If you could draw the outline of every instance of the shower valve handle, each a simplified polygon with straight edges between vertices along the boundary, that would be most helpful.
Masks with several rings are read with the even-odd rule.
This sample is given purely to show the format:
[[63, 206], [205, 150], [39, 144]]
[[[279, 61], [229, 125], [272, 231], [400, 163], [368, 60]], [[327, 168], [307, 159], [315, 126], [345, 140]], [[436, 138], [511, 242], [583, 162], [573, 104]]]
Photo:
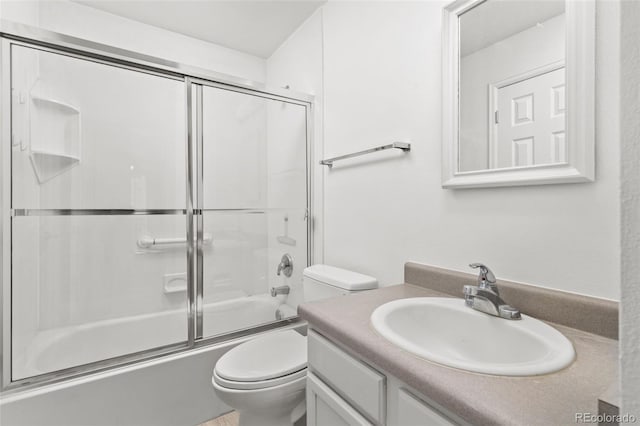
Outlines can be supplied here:
[[280, 276], [282, 271], [286, 277], [291, 277], [293, 269], [293, 261], [291, 255], [287, 253], [283, 255], [277, 269], [277, 275]]

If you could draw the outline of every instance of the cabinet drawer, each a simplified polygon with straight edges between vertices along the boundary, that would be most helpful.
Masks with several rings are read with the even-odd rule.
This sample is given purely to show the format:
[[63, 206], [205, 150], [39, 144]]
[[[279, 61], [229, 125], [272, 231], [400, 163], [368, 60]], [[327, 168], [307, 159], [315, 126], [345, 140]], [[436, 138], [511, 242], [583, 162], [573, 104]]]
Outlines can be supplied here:
[[422, 425], [439, 426], [456, 426], [453, 422], [432, 407], [405, 390], [400, 389], [398, 396], [398, 425], [407, 426], [418, 426]]
[[308, 336], [308, 361], [310, 370], [321, 378], [332, 388], [345, 399], [377, 424], [384, 424], [385, 412], [385, 377], [367, 365], [357, 360], [311, 329]]
[[307, 426], [374, 426], [369, 422], [353, 408], [312, 373], [307, 375]]

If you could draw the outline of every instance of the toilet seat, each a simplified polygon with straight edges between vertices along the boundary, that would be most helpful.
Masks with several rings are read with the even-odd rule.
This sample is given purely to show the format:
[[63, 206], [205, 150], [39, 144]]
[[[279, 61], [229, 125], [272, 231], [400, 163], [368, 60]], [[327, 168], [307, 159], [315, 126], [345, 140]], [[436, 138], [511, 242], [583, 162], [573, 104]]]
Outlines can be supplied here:
[[293, 381], [306, 375], [307, 365], [307, 345], [306, 338], [292, 329], [280, 332], [272, 333], [251, 340], [235, 347], [222, 356], [216, 364], [213, 374], [214, 381], [220, 386], [231, 389], [262, 389]]
[[228, 389], [243, 390], [253, 390], [269, 388], [292, 382], [300, 378], [306, 377], [307, 371], [306, 367], [303, 369], [288, 375], [266, 380], [254, 381], [244, 381], [246, 382], [228, 380], [220, 377], [214, 369], [213, 380], [217, 385]]

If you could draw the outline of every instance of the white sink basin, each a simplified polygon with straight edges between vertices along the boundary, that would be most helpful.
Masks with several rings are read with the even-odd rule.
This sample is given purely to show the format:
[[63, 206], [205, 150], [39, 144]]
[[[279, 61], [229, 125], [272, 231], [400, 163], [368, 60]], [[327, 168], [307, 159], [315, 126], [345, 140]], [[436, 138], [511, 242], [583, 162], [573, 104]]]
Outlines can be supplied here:
[[401, 348], [427, 360], [448, 366], [478, 373], [509, 376], [528, 376], [552, 373], [570, 365], [575, 357], [575, 351], [570, 341], [554, 328], [536, 319], [523, 315], [521, 320], [507, 320], [479, 312], [466, 306], [462, 299], [424, 297], [395, 300], [379, 307], [371, 314], [371, 321], [375, 330], [385, 338]]

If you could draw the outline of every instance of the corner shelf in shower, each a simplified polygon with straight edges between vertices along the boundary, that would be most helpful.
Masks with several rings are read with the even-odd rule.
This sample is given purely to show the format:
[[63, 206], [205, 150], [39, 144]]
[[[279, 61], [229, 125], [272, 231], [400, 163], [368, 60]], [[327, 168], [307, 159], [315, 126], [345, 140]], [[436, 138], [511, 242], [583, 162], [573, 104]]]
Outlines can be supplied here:
[[79, 109], [65, 102], [47, 97], [31, 92], [30, 125], [30, 157], [33, 168], [39, 183], [41, 184], [65, 172], [79, 164], [81, 157], [80, 153], [81, 131], [81, 118]]

